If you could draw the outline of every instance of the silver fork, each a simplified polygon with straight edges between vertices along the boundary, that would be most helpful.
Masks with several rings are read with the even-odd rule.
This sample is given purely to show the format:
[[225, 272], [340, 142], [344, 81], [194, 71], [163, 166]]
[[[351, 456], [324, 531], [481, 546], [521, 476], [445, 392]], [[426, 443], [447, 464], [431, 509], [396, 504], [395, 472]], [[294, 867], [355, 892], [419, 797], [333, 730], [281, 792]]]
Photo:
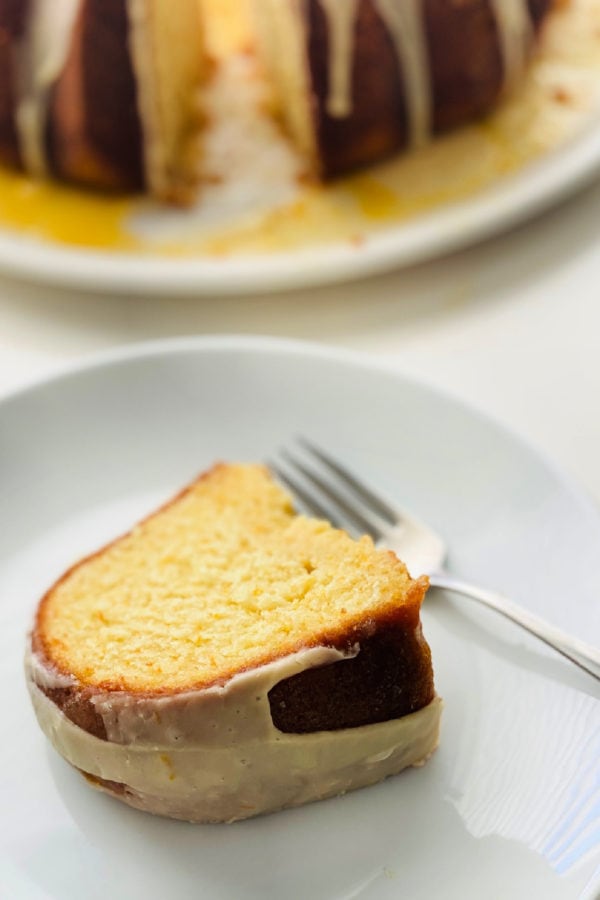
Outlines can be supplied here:
[[446, 543], [432, 528], [396, 507], [377, 494], [345, 466], [305, 438], [298, 438], [303, 457], [282, 449], [279, 455], [281, 462], [269, 462], [270, 468], [300, 501], [307, 511], [353, 533], [369, 534], [375, 542], [392, 550], [404, 561], [412, 576], [427, 574], [432, 587], [440, 588], [466, 596], [498, 612], [538, 638], [595, 678], [600, 680], [600, 650], [562, 631], [500, 594], [465, 582], [453, 576], [444, 567], [447, 551]]

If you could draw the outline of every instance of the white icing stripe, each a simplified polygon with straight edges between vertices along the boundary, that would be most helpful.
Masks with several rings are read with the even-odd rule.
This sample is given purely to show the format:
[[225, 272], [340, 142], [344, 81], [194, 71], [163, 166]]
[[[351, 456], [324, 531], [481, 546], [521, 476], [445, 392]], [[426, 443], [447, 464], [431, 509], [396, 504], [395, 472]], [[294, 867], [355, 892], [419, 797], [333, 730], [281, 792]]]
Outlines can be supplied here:
[[[385, 24], [393, 42], [404, 79], [409, 126], [409, 139], [411, 146], [418, 147], [427, 143], [431, 137], [432, 93], [427, 45], [423, 17], [422, 0], [374, 0], [380, 16]], [[338, 118], [348, 117], [352, 111], [352, 79], [354, 52], [354, 40], [359, 0], [319, 0], [327, 17], [329, 38], [329, 91], [327, 101], [327, 111], [330, 116]]]
[[353, 97], [352, 82], [354, 51], [354, 38], [359, 0], [320, 0], [320, 4], [327, 17], [329, 46], [329, 89], [327, 103], [327, 113], [334, 118], [346, 118], [351, 114]]
[[37, 175], [45, 175], [47, 167], [44, 136], [49, 90], [64, 66], [70, 45], [73, 28], [81, 0], [32, 0], [27, 32], [19, 52], [18, 81], [19, 96], [16, 113], [16, 122], [24, 164], [27, 171]]
[[304, 803], [374, 783], [406, 767], [422, 763], [437, 745], [442, 703], [438, 697], [420, 711], [390, 721], [353, 728], [300, 734], [281, 733], [273, 724], [268, 696], [273, 685], [302, 671], [355, 657], [359, 646], [343, 651], [330, 647], [309, 648], [232, 678], [225, 686], [170, 695], [145, 697], [117, 691], [94, 697], [93, 703], [106, 728], [107, 741], [95, 737], [72, 723], [38, 686], [61, 686], [62, 682], [28, 649], [25, 664], [28, 687], [39, 724], [57, 751], [74, 766], [97, 778], [128, 785], [133, 792], [120, 797], [128, 803], [151, 812], [194, 821], [231, 821], [263, 812]]
[[244, 738], [219, 745], [209, 743], [163, 748], [132, 744], [126, 745], [100, 740], [73, 724], [33, 683], [29, 681], [29, 689], [39, 724], [58, 752], [75, 767], [95, 777], [130, 786], [132, 791], [118, 797], [133, 806], [154, 813], [195, 822], [215, 822], [232, 821], [290, 806], [295, 806], [375, 783], [409, 766], [422, 764], [437, 746], [442, 703], [436, 696], [427, 707], [402, 718], [362, 727], [305, 734], [285, 734], [270, 728], [271, 733], [260, 739]]
[[428, 52], [423, 16], [423, 7], [422, 0], [375, 0], [379, 14], [384, 22], [394, 43], [404, 78], [405, 92], [409, 125], [409, 136], [411, 147], [421, 147], [430, 140], [432, 131], [432, 90]]
[[525, 68], [529, 49], [533, 40], [534, 34], [533, 24], [529, 8], [528, 0], [491, 0], [491, 5], [496, 19], [504, 65], [505, 88], [510, 89], [519, 79]]

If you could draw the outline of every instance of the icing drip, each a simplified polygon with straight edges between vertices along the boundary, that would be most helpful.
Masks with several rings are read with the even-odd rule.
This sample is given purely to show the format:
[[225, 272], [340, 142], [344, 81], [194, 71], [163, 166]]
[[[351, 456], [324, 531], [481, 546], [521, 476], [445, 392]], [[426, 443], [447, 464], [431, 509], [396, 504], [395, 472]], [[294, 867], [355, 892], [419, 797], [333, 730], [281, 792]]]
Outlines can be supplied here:
[[526, 66], [528, 51], [534, 36], [533, 25], [529, 8], [528, 0], [491, 0], [491, 5], [496, 19], [504, 65], [505, 79], [505, 86], [508, 90], [518, 81]]
[[329, 38], [329, 92], [327, 102], [327, 113], [334, 118], [346, 118], [352, 113], [352, 80], [354, 49], [354, 36], [359, 0], [320, 0], [321, 6], [327, 17]]
[[[427, 143], [431, 135], [431, 111], [432, 103], [429, 62], [423, 18], [422, 0], [373, 0], [393, 42], [404, 78], [411, 145], [417, 147]], [[328, 20], [330, 48], [329, 53], [329, 93], [327, 101], [327, 110], [330, 116], [343, 119], [352, 113], [352, 79], [355, 31], [359, 0], [319, 0]]]
[[[423, 0], [372, 0], [393, 42], [403, 75], [408, 116], [409, 140], [412, 147], [418, 147], [427, 143], [431, 137], [433, 100], [427, 42], [423, 16]], [[318, 0], [328, 19], [330, 48], [329, 53], [329, 94], [327, 100], [327, 111], [331, 117], [344, 118], [352, 114], [352, 81], [355, 27], [360, 0]], [[490, 0], [497, 27], [504, 67], [505, 88], [510, 89], [523, 73], [534, 34], [528, 0]]]
[[32, 0], [28, 29], [20, 54], [20, 63], [18, 71], [19, 99], [16, 114], [16, 121], [24, 163], [27, 170], [36, 175], [46, 174], [46, 160], [44, 135], [49, 91], [64, 65], [68, 52], [75, 20], [81, 0]]
[[190, 821], [232, 821], [256, 814], [312, 801], [374, 783], [411, 765], [421, 765], [437, 746], [442, 701], [436, 697], [424, 708], [401, 718], [359, 727], [302, 734], [279, 732], [273, 724], [268, 697], [269, 690], [280, 680], [308, 669], [355, 657], [358, 647], [346, 653], [330, 647], [314, 647], [235, 676], [225, 686], [161, 696], [137, 696], [123, 691], [94, 696], [94, 707], [106, 726], [108, 740], [102, 740], [74, 725], [38, 686], [40, 677], [54, 682], [54, 673], [43, 674], [41, 662], [28, 651], [26, 658], [27, 684], [40, 726], [58, 752], [74, 766], [93, 777], [129, 786], [119, 799], [144, 810]]
[[395, 46], [399, 62], [403, 72], [408, 116], [410, 145], [417, 148], [427, 143], [431, 137], [432, 123], [432, 92], [427, 44], [423, 16], [423, 0], [374, 0], [379, 13], [386, 26]]

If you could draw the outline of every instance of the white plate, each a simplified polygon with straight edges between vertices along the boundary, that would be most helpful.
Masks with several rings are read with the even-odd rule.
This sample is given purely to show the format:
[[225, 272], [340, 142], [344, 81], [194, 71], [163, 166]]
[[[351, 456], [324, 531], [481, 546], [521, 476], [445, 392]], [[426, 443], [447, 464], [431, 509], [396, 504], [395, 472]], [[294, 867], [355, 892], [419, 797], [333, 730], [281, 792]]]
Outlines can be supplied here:
[[332, 448], [379, 487], [428, 518], [450, 538], [452, 566], [459, 572], [503, 589], [532, 609], [590, 641], [600, 641], [600, 516], [592, 504], [535, 452], [493, 423], [447, 398], [360, 358], [302, 344], [224, 337], [137, 347], [20, 393], [0, 404], [0, 681], [3, 739], [0, 748], [0, 896], [12, 899], [51, 897], [59, 900], [157, 898], [307, 898], [442, 898], [446, 900], [567, 900], [600, 897], [600, 706], [597, 683], [507, 623], [444, 594], [426, 600], [423, 622], [433, 650], [437, 686], [445, 701], [441, 746], [427, 766], [347, 796], [231, 826], [192, 826], [144, 815], [94, 791], [51, 750], [33, 719], [20, 669], [25, 631], [39, 594], [70, 562], [108, 539], [216, 458], [260, 460], [296, 432], [303, 432]]
[[116, 291], [125, 293], [211, 296], [265, 292], [344, 282], [418, 263], [479, 242], [537, 215], [590, 181], [600, 167], [600, 121], [596, 121], [576, 138], [544, 158], [527, 166], [517, 175], [501, 179], [493, 189], [485, 190], [462, 203], [445, 206], [435, 211], [366, 236], [362, 243], [339, 242], [293, 251], [259, 255], [237, 255], [221, 257], [170, 258], [132, 253], [89, 251], [36, 240], [0, 230], [0, 270], [30, 280], [98, 291]]

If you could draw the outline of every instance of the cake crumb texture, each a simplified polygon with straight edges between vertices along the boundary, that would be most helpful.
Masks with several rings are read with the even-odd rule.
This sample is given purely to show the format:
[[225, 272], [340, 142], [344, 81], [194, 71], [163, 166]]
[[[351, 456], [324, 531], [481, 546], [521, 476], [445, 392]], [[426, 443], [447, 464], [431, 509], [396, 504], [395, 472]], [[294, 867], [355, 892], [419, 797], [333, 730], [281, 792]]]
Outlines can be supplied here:
[[290, 498], [263, 466], [219, 464], [196, 481], [169, 504], [133, 528], [131, 532], [69, 570], [41, 600], [34, 632], [34, 649], [60, 671], [74, 676], [81, 685], [102, 690], [169, 693], [223, 684], [234, 675], [307, 647], [325, 645], [344, 648], [369, 637], [384, 623], [420, 634], [419, 611], [428, 580], [412, 580], [403, 564], [390, 551], [377, 551], [367, 536], [355, 541], [326, 522], [296, 515]]

